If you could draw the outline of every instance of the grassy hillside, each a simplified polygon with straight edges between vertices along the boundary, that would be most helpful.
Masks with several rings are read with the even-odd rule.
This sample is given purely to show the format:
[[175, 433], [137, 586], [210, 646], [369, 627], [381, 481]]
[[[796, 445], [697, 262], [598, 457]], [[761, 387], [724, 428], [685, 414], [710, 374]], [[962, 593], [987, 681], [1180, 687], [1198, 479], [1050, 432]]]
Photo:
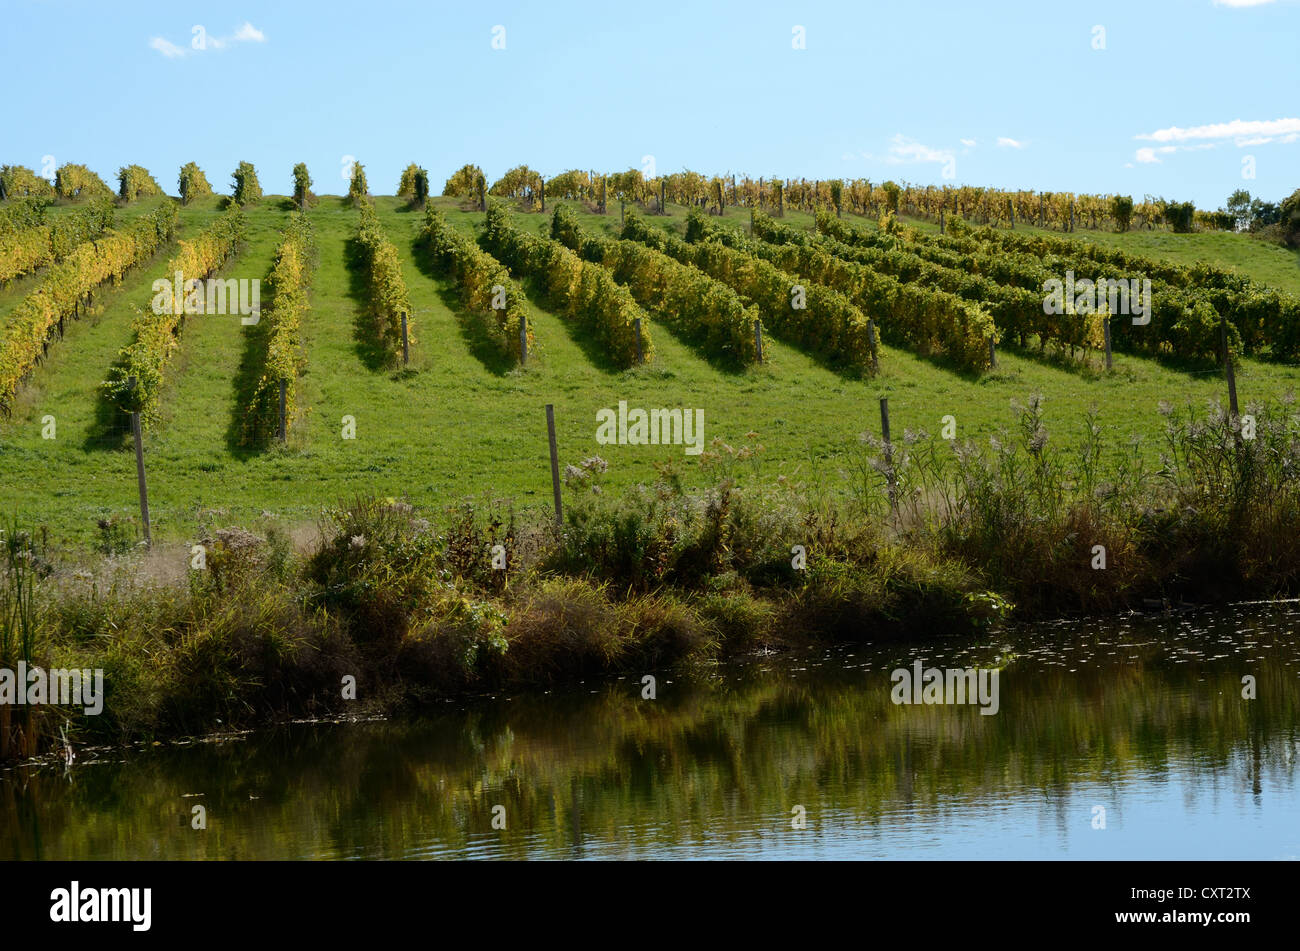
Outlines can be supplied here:
[[[544, 405], [555, 404], [562, 467], [597, 453], [610, 462], [604, 484], [613, 489], [655, 478], [657, 464], [672, 466], [690, 483], [707, 481], [701, 465], [731, 469], [740, 480], [789, 478], [815, 492], [838, 492], [852, 466], [860, 432], [879, 433], [878, 397], [889, 396], [895, 440], [908, 429], [938, 434], [943, 415], [956, 417], [958, 439], [981, 439], [1014, 424], [1011, 401], [1042, 393], [1053, 442], [1078, 444], [1092, 408], [1113, 451], [1128, 451], [1133, 438], [1149, 460], [1158, 458], [1164, 423], [1157, 410], [1161, 401], [1197, 404], [1227, 396], [1220, 372], [1188, 371], [1116, 353], [1114, 373], [1004, 349], [997, 370], [978, 378], [964, 376], [897, 348], [882, 347], [879, 377], [862, 380], [836, 372], [779, 339], [767, 339], [767, 363], [742, 371], [717, 365], [651, 318], [658, 355], [651, 365], [619, 371], [577, 330], [530, 299], [538, 349], [524, 369], [506, 366], [457, 310], [449, 283], [434, 275], [415, 242], [424, 217], [388, 197], [375, 199], [383, 226], [398, 249], [414, 312], [411, 367], [401, 370], [371, 368], [359, 329], [364, 292], [348, 251], [359, 213], [328, 195], [310, 213], [319, 259], [305, 331], [306, 368], [298, 401], [305, 411], [286, 446], [251, 452], [237, 445], [242, 396], [247, 393], [248, 332], [234, 315], [189, 318], [163, 396], [163, 419], [145, 438], [150, 500], [156, 538], [191, 539], [202, 525], [312, 522], [321, 509], [363, 492], [442, 506], [466, 497], [511, 498], [520, 506], [550, 506], [550, 489]], [[72, 325], [25, 388], [11, 420], [0, 422], [0, 511], [50, 528], [54, 539], [79, 546], [94, 542], [100, 518], [138, 516], [135, 470], [124, 417], [104, 405], [97, 389], [130, 334], [132, 314], [149, 304], [151, 281], [164, 275], [167, 251], [97, 300], [97, 314]], [[598, 446], [596, 412], [624, 400], [633, 408], [703, 408], [706, 440], [760, 448], [743, 462], [727, 454], [717, 463], [684, 454], [681, 447]], [[1081, 236], [1180, 261], [1208, 258], [1289, 290], [1300, 290], [1296, 256], [1238, 235], [1086, 234]], [[290, 203], [270, 195], [249, 210], [249, 241], [222, 276], [265, 279]], [[1246, 360], [1237, 378], [1242, 402], [1279, 397], [1295, 388], [1297, 369]], [[181, 209], [181, 239], [192, 237], [217, 213], [219, 198]], [[456, 226], [472, 234], [484, 217], [451, 199], [434, 199]], [[583, 226], [600, 231], [618, 224], [618, 206], [606, 217], [580, 212]], [[535, 232], [547, 231], [550, 216], [519, 213], [516, 223]], [[686, 209], [650, 221], [681, 232]], [[18, 298], [17, 286], [0, 294], [0, 321]], [[343, 416], [356, 418], [356, 440], [341, 438]], [[742, 228], [749, 213], [730, 208], [726, 222]], [[42, 439], [42, 420], [56, 418], [56, 439]], [[810, 225], [812, 216], [790, 213], [787, 222]]]

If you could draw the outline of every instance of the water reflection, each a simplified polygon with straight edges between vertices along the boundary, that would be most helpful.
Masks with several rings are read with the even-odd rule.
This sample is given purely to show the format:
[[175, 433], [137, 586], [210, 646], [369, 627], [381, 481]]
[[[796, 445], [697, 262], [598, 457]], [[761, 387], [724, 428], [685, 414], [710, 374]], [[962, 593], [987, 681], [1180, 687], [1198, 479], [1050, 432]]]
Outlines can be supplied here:
[[[1168, 618], [1063, 623], [1002, 632], [985, 644], [869, 645], [808, 655], [754, 658], [691, 676], [659, 673], [658, 700], [642, 700], [639, 678], [579, 686], [571, 691], [454, 704], [419, 721], [291, 726], [242, 738], [114, 754], [73, 767], [14, 770], [0, 774], [0, 858], [917, 858], [1292, 858], [1300, 856], [1300, 802], [1295, 794], [1300, 653], [1294, 634], [1300, 608], [1289, 604], [1245, 607]], [[890, 671], [920, 660], [928, 667], [1001, 667], [999, 714], [982, 717], [977, 706], [901, 706], [890, 703]], [[1257, 700], [1242, 699], [1242, 675], [1256, 677]], [[190, 828], [195, 804], [206, 807], [207, 830]], [[494, 806], [505, 806], [506, 829], [493, 828]], [[791, 828], [797, 806], [806, 809], [807, 828]], [[1094, 828], [1101, 807], [1106, 828]]]

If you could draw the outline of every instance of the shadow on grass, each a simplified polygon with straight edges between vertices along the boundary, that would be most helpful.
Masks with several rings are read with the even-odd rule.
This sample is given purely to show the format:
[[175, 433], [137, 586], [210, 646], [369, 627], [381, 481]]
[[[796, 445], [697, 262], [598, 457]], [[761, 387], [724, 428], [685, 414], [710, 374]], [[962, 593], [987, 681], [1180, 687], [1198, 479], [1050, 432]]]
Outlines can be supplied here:
[[[1106, 376], [1104, 365], [1104, 350], [1082, 350], [1080, 355], [1071, 356], [1067, 350], [1058, 345], [1050, 345], [1044, 349], [1034, 343], [1038, 338], [1031, 334], [1023, 346], [1017, 343], [1002, 345], [1004, 351], [1038, 364], [1086, 379], [1100, 379]], [[1187, 376], [1189, 380], [1202, 379], [1207, 373], [1224, 372], [1220, 362], [1166, 354], [1155, 354], [1122, 346], [1122, 341], [1116, 340], [1113, 345], [1114, 359], [1127, 358], [1151, 363], [1169, 372]], [[1112, 372], [1118, 374], [1123, 372], [1123, 367], [1116, 366]], [[1267, 363], [1267, 357], [1254, 356], [1262, 362]]]
[[354, 351], [367, 369], [375, 372], [393, 368], [392, 357], [379, 341], [377, 336], [375, 320], [371, 311], [368, 291], [365, 278], [364, 254], [360, 243], [354, 236], [345, 240], [344, 253], [345, 266], [348, 273], [348, 296], [357, 304], [357, 313], [354, 322]]
[[267, 321], [260, 320], [255, 324], [242, 327], [242, 351], [239, 365], [232, 380], [233, 408], [227, 428], [225, 440], [228, 451], [241, 461], [251, 458], [266, 448], [271, 439], [264, 433], [259, 438], [245, 441], [244, 432], [247, 411], [250, 407], [264, 368], [270, 330]]
[[708, 363], [713, 370], [720, 373], [733, 376], [743, 375], [749, 368], [735, 354], [727, 352], [719, 352], [708, 348], [707, 342], [702, 335], [685, 331], [659, 319], [659, 313], [655, 311], [648, 311], [654, 319], [654, 330], [665, 331], [675, 340], [698, 357]]
[[[555, 311], [551, 311], [564, 327], [569, 337], [579, 348], [590, 363], [597, 369], [609, 375], [619, 375], [632, 368], [615, 361], [605, 348], [603, 343], [579, 324]], [[522, 280], [526, 296], [531, 300], [546, 302], [546, 298], [539, 281], [529, 275]]]
[[[132, 426], [130, 413], [123, 410], [109, 396], [103, 389], [96, 390], [94, 418], [87, 430], [81, 447], [86, 452], [118, 451], [131, 445]], [[113, 364], [114, 368], [122, 366], [120, 359]]]
[[417, 237], [410, 244], [411, 256], [421, 274], [433, 283], [439, 298], [455, 317], [461, 337], [470, 353], [477, 360], [493, 375], [503, 377], [517, 366], [512, 357], [501, 352], [489, 334], [482, 318], [464, 311], [458, 295], [433, 265], [423, 241]]
[[1063, 346], [1051, 345], [1045, 348], [1034, 346], [1028, 340], [1024, 343], [1005, 341], [999, 346], [999, 350], [1048, 368], [1071, 374], [1084, 379], [1096, 379], [1104, 376], [1104, 351], [1096, 351], [1084, 349], [1077, 355], [1072, 355]]

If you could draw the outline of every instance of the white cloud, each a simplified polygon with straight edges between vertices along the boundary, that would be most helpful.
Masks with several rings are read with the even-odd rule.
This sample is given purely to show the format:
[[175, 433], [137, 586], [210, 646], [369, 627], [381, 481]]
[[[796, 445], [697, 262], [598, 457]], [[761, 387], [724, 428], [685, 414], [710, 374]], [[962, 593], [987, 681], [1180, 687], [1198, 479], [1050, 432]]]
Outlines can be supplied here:
[[[205, 39], [205, 48], [221, 50], [235, 43], [251, 42], [262, 43], [266, 41], [265, 34], [246, 20], [233, 35], [224, 37], [208, 35]], [[150, 47], [158, 51], [168, 58], [176, 58], [203, 51], [192, 47], [188, 49], [180, 47], [161, 37], [155, 37], [150, 40]]]
[[265, 37], [264, 33], [256, 28], [250, 22], [245, 21], [243, 25], [237, 30], [233, 37], [234, 40], [240, 42], [265, 42]]
[[935, 149], [897, 133], [891, 140], [889, 151], [891, 156], [901, 161], [926, 162], [945, 162], [951, 157], [951, 153], [945, 150]]
[[183, 57], [187, 51], [181, 48], [161, 37], [153, 37], [150, 41], [149, 46], [166, 57], [171, 58]]
[[1135, 158], [1138, 163], [1147, 164], [1159, 164], [1160, 160], [1155, 153], [1155, 149], [1148, 147], [1143, 147], [1136, 150]]
[[1274, 0], [1213, 0], [1215, 6], [1226, 6], [1236, 8], [1245, 8], [1265, 5], [1276, 1]]
[[997, 143], [998, 147], [1008, 147], [1018, 149], [1023, 148], [1026, 143], [1007, 137], [997, 137]]
[[892, 164], [915, 163], [945, 163], [953, 160], [953, 153], [949, 150], [932, 148], [914, 140], [909, 139], [900, 134], [896, 134], [890, 141], [889, 154], [884, 160]]
[[961, 144], [969, 148], [971, 147], [975, 147], [977, 143], [975, 139], [970, 139], [962, 138], [960, 140]]
[[1257, 120], [1247, 121], [1236, 119], [1226, 123], [1218, 123], [1186, 128], [1173, 126], [1150, 133], [1137, 135], [1136, 139], [1160, 142], [1185, 142], [1195, 140], [1224, 140], [1232, 138], [1245, 138], [1276, 135], [1300, 132], [1300, 118], [1283, 118], [1272, 120]]

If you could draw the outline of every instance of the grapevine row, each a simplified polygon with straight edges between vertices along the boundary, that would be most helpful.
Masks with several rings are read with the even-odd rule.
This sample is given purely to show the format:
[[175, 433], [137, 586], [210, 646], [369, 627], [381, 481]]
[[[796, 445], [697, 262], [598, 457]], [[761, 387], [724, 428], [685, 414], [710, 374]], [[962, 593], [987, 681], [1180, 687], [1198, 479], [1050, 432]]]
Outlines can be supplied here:
[[[233, 204], [192, 241], [179, 241], [179, 251], [168, 263], [165, 273], [169, 288], [155, 294], [150, 310], [139, 312], [132, 325], [133, 341], [120, 351], [118, 364], [111, 368], [102, 387], [108, 399], [122, 409], [140, 412], [146, 420], [156, 421], [167, 362], [177, 345], [192, 281], [206, 279], [236, 253], [245, 231], [246, 221], [239, 206]], [[181, 285], [178, 290], [170, 285], [176, 274], [180, 274]], [[132, 377], [135, 381], [134, 389], [130, 383]]]
[[[905, 246], [850, 245], [823, 233], [816, 236], [776, 222], [759, 212], [754, 215], [753, 234], [767, 243], [820, 249], [840, 261], [862, 266], [875, 275], [858, 273], [861, 305], [883, 309], [891, 315], [884, 329], [925, 352], [941, 351], [955, 337], [968, 337], [966, 352], [979, 359], [981, 347], [977, 334], [985, 328], [980, 320], [968, 316], [969, 304], [984, 307], [1002, 339], [1014, 333], [1023, 342], [1028, 333], [1072, 347], [1102, 347], [1101, 318], [1095, 315], [1070, 316], [1044, 313], [1042, 293], [1002, 284], [976, 273], [929, 260]], [[805, 250], [797, 255], [817, 261], [816, 256]], [[944, 309], [957, 316], [951, 321], [943, 320]], [[944, 298], [952, 294], [968, 306]], [[825, 261], [807, 266], [830, 267]]]
[[533, 328], [528, 321], [525, 295], [505, 266], [479, 247], [472, 239], [453, 228], [433, 205], [426, 205], [425, 224], [420, 236], [439, 270], [454, 277], [463, 308], [481, 321], [492, 341], [502, 353], [518, 361], [521, 357], [520, 328], [525, 328], [528, 350], [533, 347]]
[[413, 343], [416, 339], [410, 317], [411, 307], [396, 248], [386, 236], [372, 204], [367, 199], [359, 202], [360, 220], [356, 240], [360, 255], [360, 262], [366, 279], [370, 309], [375, 331], [380, 347], [394, 357], [402, 353], [402, 315], [408, 315], [408, 340]]
[[660, 251], [635, 241], [598, 239], [583, 232], [571, 210], [559, 205], [552, 219], [552, 237], [587, 259], [601, 264], [611, 272], [618, 283], [627, 287], [638, 303], [675, 328], [684, 336], [700, 342], [710, 353], [748, 365], [758, 358], [755, 325], [759, 320], [758, 308], [752, 304], [747, 305], [731, 287]]
[[[902, 246], [909, 253], [949, 269], [980, 275], [998, 284], [1038, 295], [1038, 314], [1019, 309], [1003, 328], [1022, 337], [1031, 333], [1072, 345], [1100, 346], [1100, 324], [1095, 315], [1042, 313], [1047, 280], [1062, 280], [1068, 270], [1088, 265], [1052, 257], [1042, 258], [1011, 252], [992, 252], [976, 242], [954, 237], [925, 236], [908, 230], [905, 245], [893, 234], [863, 231], [822, 212], [816, 220], [821, 232], [857, 249], [883, 249]], [[1201, 289], [1184, 289], [1153, 281], [1150, 314], [1137, 317], [1146, 323], [1134, 324], [1130, 318], [1116, 315], [1110, 319], [1114, 345], [1117, 349], [1210, 362], [1220, 358], [1221, 335], [1226, 334], [1230, 348], [1236, 353], [1243, 349], [1244, 338], [1232, 320], [1224, 322], [1212, 292]], [[1292, 332], [1291, 339], [1275, 336], [1275, 353], [1281, 353], [1299, 343]]]
[[736, 293], [755, 302], [765, 322], [775, 333], [833, 362], [841, 362], [864, 370], [876, 366], [878, 349], [866, 316], [842, 294], [820, 284], [809, 284], [745, 249], [733, 248], [717, 240], [689, 242], [647, 224], [637, 216], [626, 219], [622, 237], [641, 242], [730, 286]]
[[629, 291], [617, 283], [607, 270], [599, 265], [582, 259], [556, 240], [528, 234], [511, 226], [506, 211], [494, 200], [487, 211], [487, 229], [483, 239], [487, 250], [514, 272], [534, 278], [542, 287], [548, 303], [565, 317], [584, 327], [601, 342], [612, 359], [624, 367], [635, 365], [638, 355], [637, 319], [642, 322], [639, 346], [642, 360], [649, 361], [653, 352], [648, 319]]
[[7, 414], [20, 383], [45, 352], [50, 335], [63, 319], [76, 316], [82, 303], [95, 288], [109, 280], [118, 281], [126, 271], [147, 261], [173, 234], [177, 220], [176, 207], [169, 203], [120, 231], [111, 231], [99, 239], [85, 242], [45, 274], [37, 288], [10, 312], [0, 344], [0, 405]]
[[36, 225], [0, 236], [0, 287], [11, 280], [62, 259], [80, 244], [103, 233], [112, 226], [114, 217], [113, 202], [109, 199], [97, 199], [84, 208], [77, 209], [50, 222]]
[[[932, 236], [927, 240], [958, 252], [1012, 254], [1043, 259], [1049, 255], [1059, 271], [1072, 270], [1081, 276], [1100, 265], [1152, 279], [1154, 287], [1166, 291], [1166, 298], [1191, 307], [1202, 298], [1235, 328], [1240, 346], [1247, 354], [1269, 348], [1276, 359], [1300, 358], [1300, 297], [1263, 285], [1228, 270], [1204, 263], [1186, 266], [1154, 260], [1119, 249], [1060, 237], [1022, 234], [981, 227], [966, 236]], [[1202, 347], [1199, 356], [1213, 356], [1213, 350]], [[1177, 298], [1194, 295], [1181, 303]]]
[[307, 299], [313, 265], [314, 244], [310, 222], [301, 213], [295, 213], [291, 217], [268, 279], [270, 302], [262, 311], [258, 329], [265, 344], [261, 374], [254, 388], [245, 418], [244, 437], [248, 444], [258, 444], [278, 432], [280, 384], [285, 384], [285, 431], [293, 421], [296, 408], [296, 382], [304, 357], [302, 349], [302, 324], [308, 309]]

